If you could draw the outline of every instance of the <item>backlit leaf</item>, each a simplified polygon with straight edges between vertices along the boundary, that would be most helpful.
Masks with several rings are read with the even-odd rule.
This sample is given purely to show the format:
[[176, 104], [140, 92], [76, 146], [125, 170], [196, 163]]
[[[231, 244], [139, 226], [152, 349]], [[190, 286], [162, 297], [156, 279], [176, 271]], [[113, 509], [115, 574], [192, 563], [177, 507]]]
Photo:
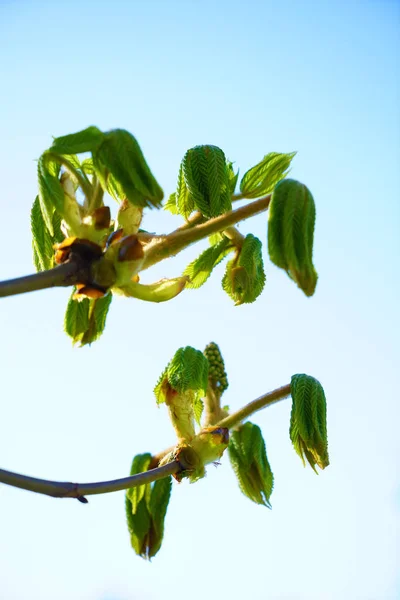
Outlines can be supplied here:
[[291, 381], [292, 408], [290, 426], [290, 437], [294, 447], [304, 464], [306, 459], [316, 473], [316, 466], [323, 469], [329, 465], [326, 418], [326, 398], [321, 384], [313, 377], [303, 374], [293, 375]]
[[71, 297], [68, 304], [64, 322], [64, 327], [67, 334], [72, 338], [73, 344], [78, 344], [82, 346], [93, 343], [100, 337], [104, 330], [108, 311], [112, 298], [112, 294], [107, 294], [101, 298], [77, 300]]
[[[139, 555], [146, 559], [150, 559], [155, 556], [161, 546], [164, 533], [164, 522], [172, 488], [171, 476], [152, 483], [132, 488], [126, 491], [125, 503], [127, 523], [133, 549]], [[151, 454], [143, 454], [135, 457], [132, 462], [131, 475], [147, 471], [151, 460]]]
[[232, 251], [234, 247], [229, 239], [224, 236], [221, 241], [210, 247], [203, 252], [193, 261], [187, 266], [183, 274], [188, 276], [190, 279], [185, 288], [198, 288], [206, 282], [215, 266], [219, 264], [227, 254]]
[[55, 153], [69, 155], [74, 154], [78, 154], [86, 152], [91, 152], [102, 142], [104, 135], [96, 126], [91, 126], [76, 133], [58, 137], [54, 139], [53, 143], [50, 150]]
[[318, 277], [313, 264], [313, 244], [315, 221], [315, 205], [313, 197], [306, 186], [295, 180], [285, 179], [277, 185], [273, 192], [269, 208], [268, 231], [268, 249], [270, 258], [273, 263], [287, 272], [290, 278], [294, 280], [307, 296], [313, 295]]
[[279, 181], [286, 177], [291, 162], [296, 153], [295, 152], [286, 154], [273, 152], [264, 156], [263, 160], [255, 166], [247, 171], [243, 177], [240, 184], [241, 194], [247, 198], [255, 198], [271, 192]]
[[54, 211], [52, 218], [52, 223], [54, 235], [51, 235], [44, 221], [40, 205], [39, 197], [37, 196], [33, 204], [31, 211], [31, 222], [32, 242], [34, 263], [37, 271], [41, 271], [50, 269], [54, 267], [54, 249], [53, 247], [55, 243], [60, 243], [64, 237], [60, 228], [61, 220], [58, 214]]
[[93, 162], [96, 173], [105, 190], [114, 194], [118, 191], [121, 201], [125, 198], [134, 205], [159, 207], [163, 197], [163, 192], [151, 172], [147, 164], [137, 141], [128, 131], [117, 129], [105, 133], [102, 143], [97, 147], [93, 154]]
[[210, 145], [197, 146], [187, 151], [182, 162], [182, 169], [184, 180], [188, 193], [194, 204], [194, 208], [196, 208], [206, 217], [214, 217], [227, 211], [231, 210], [231, 197], [229, 173], [224, 153], [220, 148]]
[[273, 488], [273, 475], [267, 457], [265, 443], [260, 428], [251, 422], [247, 422], [230, 433], [230, 438], [228, 451], [232, 466], [238, 479], [239, 486], [241, 490], [249, 499], [258, 504], [261, 504], [270, 508], [270, 498]]
[[242, 248], [238, 250], [235, 258], [228, 262], [222, 282], [222, 287], [234, 301], [236, 305], [254, 302], [261, 293], [264, 287], [266, 279], [263, 265], [262, 252], [262, 245], [259, 239], [249, 233], [244, 240]]

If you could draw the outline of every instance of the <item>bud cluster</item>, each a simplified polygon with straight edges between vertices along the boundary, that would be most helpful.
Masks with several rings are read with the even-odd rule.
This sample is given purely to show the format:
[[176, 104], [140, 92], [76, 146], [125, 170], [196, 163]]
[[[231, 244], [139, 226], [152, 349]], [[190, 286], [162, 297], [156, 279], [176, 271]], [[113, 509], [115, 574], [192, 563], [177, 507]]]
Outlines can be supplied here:
[[224, 391], [228, 388], [228, 381], [223, 358], [218, 345], [211, 341], [205, 348], [204, 352], [209, 364], [209, 369], [208, 373], [215, 391], [222, 395]]

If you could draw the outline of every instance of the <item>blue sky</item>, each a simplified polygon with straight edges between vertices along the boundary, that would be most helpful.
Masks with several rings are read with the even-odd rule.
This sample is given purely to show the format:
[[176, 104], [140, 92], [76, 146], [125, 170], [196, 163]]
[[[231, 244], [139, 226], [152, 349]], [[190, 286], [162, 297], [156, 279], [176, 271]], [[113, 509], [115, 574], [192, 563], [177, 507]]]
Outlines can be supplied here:
[[[125, 299], [113, 303], [104, 337], [90, 348], [73, 349], [61, 328], [69, 290], [51, 290], [0, 301], [2, 405], [1, 468], [57, 480], [96, 481], [127, 475], [133, 454], [160, 450], [173, 442], [173, 432], [164, 409], [156, 407], [152, 390], [161, 371], [178, 347], [188, 344], [201, 349], [213, 339], [222, 349], [231, 383], [225, 400], [233, 409], [289, 381], [292, 374], [306, 372], [320, 379], [327, 394], [331, 466], [318, 476], [302, 466], [288, 439], [290, 401], [283, 402], [253, 417], [264, 433], [275, 480], [271, 512], [248, 501], [238, 489], [227, 458], [196, 485], [174, 485], [163, 548], [150, 565], [134, 556], [125, 526], [123, 493], [91, 498], [87, 507], [76, 502], [54, 500], [2, 486], [0, 490], [0, 596], [5, 599], [147, 600], [216, 597], [298, 600], [384, 600], [399, 597], [395, 565], [398, 546], [400, 489], [396, 471], [399, 452], [397, 379], [399, 319], [398, 305], [400, 117], [399, 110], [400, 3], [394, 1], [326, 2], [176, 2], [1, 2], [0, 7], [0, 60], [2, 77], [0, 158], [2, 227], [0, 280], [33, 271], [28, 214], [37, 189], [35, 160], [51, 143], [51, 137], [73, 132], [92, 124], [104, 129], [123, 127], [135, 135], [167, 196], [174, 189], [179, 163], [188, 147], [206, 142], [220, 146], [243, 173], [270, 151], [297, 151], [291, 175], [308, 185], [317, 203], [315, 262], [320, 276], [315, 296], [308, 300], [284, 274], [266, 260], [267, 286], [255, 305], [235, 307], [220, 288], [221, 268], [199, 291], [187, 291], [170, 303], [155, 305]], [[146, 282], [177, 275], [199, 253], [200, 245], [146, 273]], [[143, 224], [153, 231], [169, 231], [179, 223], [175, 217], [152, 211]], [[266, 240], [266, 215], [261, 215], [239, 227]]]

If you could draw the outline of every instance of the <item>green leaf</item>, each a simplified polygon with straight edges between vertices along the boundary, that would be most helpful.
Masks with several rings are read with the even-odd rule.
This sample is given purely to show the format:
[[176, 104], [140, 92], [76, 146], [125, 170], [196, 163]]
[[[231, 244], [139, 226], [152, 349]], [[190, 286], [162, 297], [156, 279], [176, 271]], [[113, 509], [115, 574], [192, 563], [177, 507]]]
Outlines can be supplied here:
[[241, 194], [247, 198], [254, 198], [259, 197], [272, 191], [278, 182], [282, 180], [287, 174], [292, 160], [296, 153], [295, 152], [286, 154], [273, 152], [264, 156], [263, 160], [255, 166], [247, 171], [243, 177], [240, 184]]
[[291, 279], [295, 281], [307, 296], [312, 296], [315, 290], [318, 277], [312, 261], [315, 220], [315, 203], [312, 195], [306, 186], [295, 180], [285, 179], [277, 185], [273, 192], [269, 208], [268, 235], [268, 250], [271, 261], [277, 266], [285, 270]]
[[112, 298], [112, 294], [107, 294], [103, 297], [98, 299], [91, 299], [85, 298], [82, 300], [77, 300], [71, 297], [68, 304], [64, 322], [64, 327], [67, 334], [72, 338], [73, 344], [79, 344], [79, 346], [89, 345], [95, 341], [100, 337], [104, 330], [108, 311]]
[[151, 516], [152, 524], [149, 537], [149, 544], [147, 552], [147, 557], [150, 559], [155, 556], [161, 547], [163, 539], [165, 518], [171, 494], [172, 486], [172, 478], [169, 477], [164, 479], [156, 481], [153, 485], [151, 491], [148, 508]]
[[200, 397], [196, 396], [194, 401], [193, 404], [194, 416], [196, 421], [199, 426], [201, 426], [201, 419], [204, 409], [204, 404]]
[[228, 262], [225, 274], [222, 281], [222, 286], [229, 296], [235, 301], [235, 305], [254, 302], [261, 293], [264, 287], [266, 279], [263, 265], [262, 252], [262, 245], [259, 239], [249, 233], [245, 239], [242, 247], [235, 258]]
[[93, 164], [93, 160], [92, 158], [88, 158], [84, 160], [83, 160], [80, 166], [81, 170], [87, 175], [93, 175], [95, 171], [94, 168]]
[[41, 271], [50, 269], [54, 267], [54, 249], [53, 247], [55, 243], [60, 243], [64, 238], [60, 228], [61, 220], [58, 214], [54, 212], [52, 218], [52, 223], [54, 236], [51, 235], [44, 221], [40, 205], [39, 197], [37, 196], [33, 204], [31, 211], [31, 222], [32, 242], [34, 263], [37, 271]]
[[267, 457], [265, 443], [260, 428], [251, 422], [247, 422], [230, 433], [230, 438], [228, 451], [231, 463], [237, 477], [240, 489], [249, 499], [258, 504], [266, 506], [270, 508], [270, 498], [273, 488], [273, 475]]
[[102, 141], [105, 135], [95, 126], [91, 126], [76, 133], [63, 136], [54, 139], [53, 143], [50, 150], [55, 153], [60, 154], [66, 154], [68, 155], [94, 151]]
[[175, 195], [176, 209], [178, 214], [182, 215], [186, 220], [195, 209], [195, 204], [193, 198], [189, 192], [184, 176], [183, 166], [181, 163], [178, 178], [177, 189]]
[[[152, 455], [149, 453], [143, 453], [135, 456], [132, 462], [130, 474], [132, 476], [147, 471], [151, 461]], [[126, 492], [130, 500], [131, 504], [131, 511], [135, 513], [140, 502], [144, 496], [146, 491], [147, 485], [142, 485], [131, 488]]]
[[169, 385], [167, 374], [168, 369], [168, 365], [162, 372], [154, 389], [154, 393], [156, 398], [157, 404], [160, 404], [166, 402]]
[[316, 465], [321, 469], [326, 468], [329, 464], [326, 417], [326, 398], [321, 384], [313, 377], [303, 374], [292, 375], [291, 384], [292, 408], [290, 426], [290, 438], [297, 453], [301, 458], [305, 466], [305, 458], [316, 473]]
[[55, 162], [49, 159], [45, 152], [40, 158], [38, 162], [38, 175], [39, 201], [43, 219], [50, 234], [54, 237], [53, 220], [53, 216], [55, 209], [61, 214], [63, 214], [64, 197], [64, 191], [59, 180], [60, 166]]
[[230, 187], [230, 192], [232, 196], [235, 192], [236, 187], [239, 174], [239, 170], [235, 173], [233, 167], [233, 163], [228, 161], [227, 162], [227, 167], [229, 179]]
[[178, 349], [168, 366], [167, 375], [168, 381], [172, 389], [180, 393], [190, 390], [197, 392], [206, 393], [208, 380], [208, 362], [202, 352], [188, 346], [183, 348]]
[[208, 248], [198, 257], [187, 266], [183, 273], [191, 279], [186, 285], [186, 288], [198, 288], [205, 283], [211, 274], [212, 270], [221, 262], [226, 255], [234, 249], [234, 247], [228, 238], [224, 236], [222, 240]]
[[169, 197], [163, 208], [168, 211], [175, 215], [179, 214], [178, 211], [176, 203], [176, 194], [174, 193], [169, 196]]
[[114, 195], [116, 191], [122, 201], [125, 197], [134, 205], [143, 207], [148, 206], [159, 207], [163, 197], [163, 192], [151, 172], [146, 162], [139, 145], [134, 137], [128, 131], [117, 129], [106, 133], [102, 142], [93, 154], [93, 162], [96, 173], [104, 189]]
[[151, 525], [151, 518], [147, 506], [146, 499], [142, 498], [137, 507], [135, 512], [132, 511], [128, 495], [125, 496], [125, 502], [128, 528], [130, 535], [131, 543], [132, 547], [137, 555], [147, 558], [147, 550], [148, 544], [147, 542]]
[[[197, 146], [187, 151], [181, 165], [187, 197], [193, 201], [194, 207], [198, 209], [205, 217], [214, 217], [231, 210], [231, 197], [229, 171], [226, 162], [225, 156], [222, 150], [215, 146], [209, 145]], [[187, 216], [189, 208], [185, 206], [184, 211], [184, 216]], [[179, 198], [177, 194], [177, 203], [179, 207]]]
[[[164, 532], [164, 522], [172, 488], [171, 476], [153, 483], [131, 488], [126, 492], [125, 503], [127, 522], [131, 540], [131, 544], [136, 553], [146, 559], [151, 559], [159, 550], [161, 546]], [[132, 460], [131, 476], [147, 471], [151, 460], [151, 454], [138, 455]]]
[[189, 346], [178, 350], [160, 377], [154, 391], [158, 404], [166, 402], [171, 422], [174, 428], [179, 442], [186, 440], [191, 441], [195, 435], [195, 417], [200, 419], [201, 413], [201, 407], [198, 399], [206, 394], [208, 383], [208, 362], [203, 353]]

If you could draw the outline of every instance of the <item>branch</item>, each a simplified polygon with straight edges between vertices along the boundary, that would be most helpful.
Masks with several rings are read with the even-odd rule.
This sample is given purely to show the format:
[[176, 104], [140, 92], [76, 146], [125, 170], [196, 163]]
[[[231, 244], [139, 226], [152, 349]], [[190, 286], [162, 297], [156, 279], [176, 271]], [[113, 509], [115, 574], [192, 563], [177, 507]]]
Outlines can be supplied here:
[[126, 489], [150, 483], [169, 476], [182, 470], [182, 466], [180, 462], [174, 461], [163, 466], [132, 476], [109, 481], [94, 483], [81, 483], [59, 482], [35, 478], [0, 469], [0, 482], [15, 487], [57, 498], [75, 498], [84, 503], [88, 502], [85, 496], [89, 495], [109, 493]]
[[[161, 459], [175, 447], [171, 447], [157, 455], [153, 456], [150, 465], [151, 469], [143, 473], [128, 477], [109, 481], [93, 483], [81, 483], [59, 482], [35, 478], [0, 469], [0, 483], [53, 497], [64, 498], [75, 498], [84, 503], [88, 502], [84, 496], [114, 492], [150, 483], [179, 472], [188, 467], [181, 461], [174, 461], [160, 467], [157, 466]], [[289, 383], [252, 401], [236, 412], [216, 423], [214, 427], [225, 427], [231, 430], [252, 414], [289, 396], [291, 392]]]
[[144, 263], [141, 270], [145, 270], [164, 259], [174, 256], [192, 244], [213, 234], [224, 230], [241, 221], [267, 210], [271, 199], [271, 194], [270, 194], [251, 203], [199, 224], [187, 229], [178, 229], [168, 235], [157, 238], [145, 248], [145, 256]]
[[52, 269], [39, 272], [34, 274], [0, 282], [0, 297], [4, 297], [44, 289], [54, 287], [61, 287], [72, 286], [80, 280], [82, 275], [82, 266], [76, 261], [70, 261], [63, 264], [59, 265]]
[[291, 390], [290, 383], [260, 397], [244, 406], [244, 407], [215, 424], [218, 427], [225, 427], [229, 429], [233, 428], [240, 424], [245, 419], [254, 413], [287, 397], [291, 395]]

